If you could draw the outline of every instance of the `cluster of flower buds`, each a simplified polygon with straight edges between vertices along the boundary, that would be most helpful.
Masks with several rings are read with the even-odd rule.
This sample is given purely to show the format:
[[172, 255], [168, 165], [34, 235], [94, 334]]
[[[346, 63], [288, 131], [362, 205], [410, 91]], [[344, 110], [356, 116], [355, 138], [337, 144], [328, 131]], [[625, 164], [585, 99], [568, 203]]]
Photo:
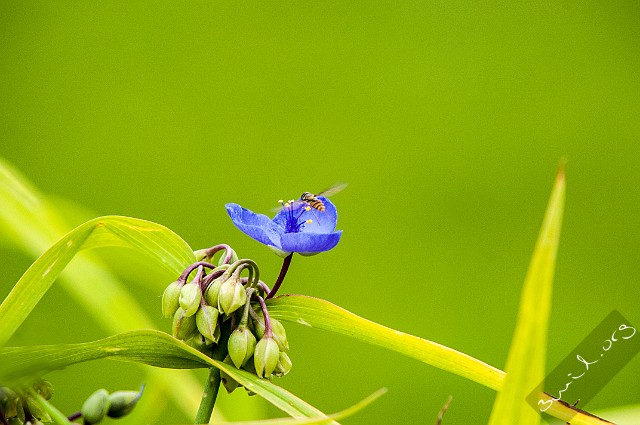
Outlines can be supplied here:
[[[164, 292], [162, 302], [164, 318], [173, 318], [173, 336], [184, 341], [191, 346], [210, 356], [215, 353], [228, 364], [255, 374], [260, 377], [269, 379], [273, 376], [283, 376], [290, 371], [292, 364], [286, 352], [289, 348], [285, 330], [282, 324], [275, 319], [270, 318], [264, 300], [271, 290], [259, 278], [259, 271], [255, 262], [248, 259], [238, 259], [234, 251], [226, 245], [220, 245], [201, 252], [201, 260], [189, 266], [176, 281], [171, 283]], [[222, 382], [228, 392], [232, 391], [239, 385], [222, 371]], [[212, 264], [214, 253], [225, 249], [226, 255], [222, 255], [216, 265]], [[240, 275], [247, 272], [246, 278]]]
[[0, 423], [15, 425], [21, 425], [26, 424], [34, 425], [52, 421], [51, 417], [35, 396], [36, 393], [46, 400], [50, 399], [53, 393], [52, 385], [47, 381], [39, 379], [31, 387], [27, 388], [12, 389], [7, 387], [0, 387]]
[[105, 417], [116, 418], [122, 417], [130, 413], [134, 408], [142, 394], [144, 387], [143, 385], [139, 391], [118, 391], [111, 393], [104, 389], [100, 389], [91, 394], [84, 403], [80, 412], [74, 416], [77, 418], [82, 417], [85, 425], [92, 425], [100, 423]]

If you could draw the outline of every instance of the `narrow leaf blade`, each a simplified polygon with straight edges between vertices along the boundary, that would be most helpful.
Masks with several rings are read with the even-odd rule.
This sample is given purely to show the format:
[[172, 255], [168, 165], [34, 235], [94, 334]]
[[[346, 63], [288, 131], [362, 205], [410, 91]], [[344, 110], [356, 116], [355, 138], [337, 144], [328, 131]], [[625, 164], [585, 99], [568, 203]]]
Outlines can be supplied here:
[[515, 423], [526, 425], [540, 424], [541, 416], [525, 400], [526, 396], [544, 379], [548, 324], [551, 307], [551, 298], [553, 279], [564, 207], [566, 186], [564, 170], [561, 166], [557, 175], [542, 225], [526, 277], [521, 298], [517, 323], [505, 370], [507, 374], [502, 390], [497, 395], [489, 422], [490, 425], [507, 425]]
[[153, 330], [140, 330], [120, 334], [88, 343], [27, 347], [7, 347], [0, 349], [0, 381], [4, 386], [28, 382], [31, 378], [78, 363], [105, 358], [137, 362], [164, 368], [184, 368], [217, 367], [249, 390], [259, 395], [291, 416], [299, 418], [310, 417], [328, 417], [324, 413], [285, 390], [266, 380], [222, 362], [212, 359], [165, 333]]
[[[91, 213], [84, 212], [78, 215], [76, 205], [69, 209], [69, 202], [52, 203], [48, 197], [41, 193], [30, 183], [26, 177], [0, 157], [0, 234], [3, 238], [2, 242], [11, 244], [31, 257], [38, 258], [42, 253], [70, 230], [66, 218], [55, 205], [63, 205], [66, 212], [74, 216], [91, 216]], [[153, 322], [119, 279], [95, 256], [85, 251], [74, 257], [73, 266], [65, 269], [61, 274], [58, 282], [77, 303], [85, 309], [85, 315], [92, 317], [109, 335], [130, 330], [153, 327]], [[173, 398], [176, 404], [189, 416], [198, 408], [198, 402], [201, 392], [200, 384], [192, 377], [165, 370], [147, 369], [147, 382], [154, 382]], [[178, 245], [187, 246], [183, 241], [178, 241]], [[87, 276], [92, 276], [91, 280], [87, 281]], [[10, 322], [6, 326], [14, 326]]]
[[267, 301], [270, 315], [275, 318], [337, 333], [349, 336], [362, 341], [392, 350], [425, 363], [459, 375], [496, 390], [501, 388], [504, 377], [504, 372], [470, 356], [440, 344], [392, 329], [368, 320], [354, 314], [325, 300], [301, 295], [283, 295]]
[[63, 237], [34, 262], [21, 278], [0, 306], [0, 346], [5, 344], [48, 290], [56, 279], [76, 254], [85, 249], [107, 246], [129, 246], [157, 261], [157, 263], [177, 275], [195, 258], [190, 247], [177, 235], [165, 227], [148, 221], [133, 218], [117, 216], [106, 216], [91, 220], [81, 225]]
[[354, 405], [348, 408], [336, 413], [328, 415], [328, 417], [316, 417], [299, 419], [293, 418], [281, 418], [251, 421], [233, 422], [222, 422], [217, 425], [309, 425], [324, 424], [343, 419], [353, 415], [366, 407], [372, 403], [387, 392], [387, 388], [382, 388]]

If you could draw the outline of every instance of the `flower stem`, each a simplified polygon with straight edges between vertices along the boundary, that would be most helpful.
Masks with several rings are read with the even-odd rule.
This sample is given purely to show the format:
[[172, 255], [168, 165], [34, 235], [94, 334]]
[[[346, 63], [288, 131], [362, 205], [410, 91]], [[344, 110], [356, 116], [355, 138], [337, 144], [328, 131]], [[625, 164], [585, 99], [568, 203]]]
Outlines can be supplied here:
[[[219, 368], [211, 367], [204, 389], [201, 401], [195, 420], [194, 424], [209, 424], [215, 404], [221, 380]], [[214, 349], [211, 357], [216, 360], [222, 361], [227, 356], [227, 343], [229, 334], [223, 330], [223, 334], [221, 337], [219, 342]]]
[[82, 417], [82, 413], [83, 412], [79, 411], [68, 416], [67, 418], [69, 421], [73, 421]]
[[272, 336], [272, 330], [270, 317], [267, 308], [266, 304], [262, 297], [258, 296], [257, 297], [257, 298], [261, 306], [262, 311], [263, 313], [265, 324], [265, 328], [264, 337], [269, 338], [273, 337]]
[[275, 296], [285, 277], [290, 266], [293, 255], [293, 252], [286, 257], [284, 259], [280, 273], [272, 289], [267, 296], [266, 299], [269, 299]]
[[211, 367], [204, 390], [200, 405], [195, 420], [194, 424], [208, 424], [211, 417], [217, 396], [221, 380], [220, 374], [220, 370], [214, 367]]

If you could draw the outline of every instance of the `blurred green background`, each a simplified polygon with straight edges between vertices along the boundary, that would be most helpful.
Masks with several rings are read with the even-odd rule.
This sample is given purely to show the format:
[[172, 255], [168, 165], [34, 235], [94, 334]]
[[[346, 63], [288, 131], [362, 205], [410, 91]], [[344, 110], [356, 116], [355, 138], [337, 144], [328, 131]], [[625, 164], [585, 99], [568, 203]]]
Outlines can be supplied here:
[[[333, 251], [309, 258], [295, 257], [282, 291], [323, 297], [371, 320], [445, 344], [503, 369], [513, 331], [520, 291], [558, 162], [568, 156], [568, 196], [555, 282], [548, 357], [549, 371], [614, 308], [639, 325], [640, 140], [640, 3], [635, 1], [583, 2], [572, 1], [472, 2], [446, 0], [429, 2], [86, 2], [0, 2], [0, 153], [45, 192], [84, 205], [96, 215], [128, 215], [163, 223], [198, 249], [224, 242], [257, 261], [267, 281], [275, 280], [281, 260], [233, 227], [222, 205], [232, 201], [266, 214], [279, 198], [297, 197], [302, 191], [319, 191], [340, 180], [350, 186], [333, 198], [339, 210], [343, 239]], [[386, 397], [343, 423], [432, 423], [450, 393], [454, 398], [444, 423], [487, 423], [495, 392], [399, 355], [331, 334], [290, 324], [288, 328], [294, 370], [276, 382], [326, 412], [338, 411], [380, 387], [389, 387]], [[107, 335], [55, 285], [12, 341], [16, 344], [77, 342]], [[132, 365], [104, 361], [77, 366], [51, 375], [57, 390], [54, 402], [65, 411], [74, 411], [94, 388], [137, 388], [144, 374]], [[640, 359], [636, 358], [588, 405], [589, 410], [640, 402]], [[163, 330], [171, 324], [160, 319], [159, 296], [172, 277], [143, 268], [120, 275]], [[33, 260], [7, 244], [0, 244], [0, 296], [4, 297]], [[154, 292], [135, 284], [139, 276], [158, 281]], [[271, 416], [281, 414], [253, 397], [251, 404]], [[243, 403], [247, 396], [240, 390], [221, 401]], [[165, 423], [191, 420], [176, 414], [161, 418]]]

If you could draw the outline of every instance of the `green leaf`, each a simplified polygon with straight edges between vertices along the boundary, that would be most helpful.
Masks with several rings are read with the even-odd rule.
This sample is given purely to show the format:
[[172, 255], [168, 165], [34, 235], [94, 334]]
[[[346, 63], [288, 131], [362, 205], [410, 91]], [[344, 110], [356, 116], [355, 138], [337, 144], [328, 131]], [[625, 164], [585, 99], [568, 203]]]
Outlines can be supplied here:
[[513, 339], [506, 365], [507, 376], [502, 389], [497, 395], [489, 422], [490, 425], [508, 425], [516, 423], [523, 425], [540, 424], [541, 415], [524, 400], [528, 394], [544, 379], [548, 324], [551, 307], [551, 296], [553, 279], [564, 207], [566, 186], [563, 166], [558, 172], [535, 248], [526, 277], [520, 303], [519, 312]]
[[106, 246], [124, 246], [132, 248], [154, 260], [160, 265], [177, 275], [194, 259], [193, 251], [181, 238], [164, 226], [143, 220], [117, 216], [105, 216], [88, 221], [67, 234], [38, 258], [24, 274], [0, 307], [0, 345], [4, 345], [44, 295], [58, 276], [76, 254], [82, 250]]
[[[55, 208], [46, 196], [37, 191], [27, 179], [9, 164], [0, 158], [0, 233], [3, 237], [3, 242], [9, 242], [33, 258], [37, 258], [48, 248], [69, 231], [66, 218], [70, 215], [74, 217], [84, 217], [92, 215], [86, 212], [77, 213], [78, 207], [67, 202], [58, 201]], [[96, 257], [85, 251], [75, 256], [73, 260], [73, 267], [66, 268], [61, 274], [58, 282], [85, 311], [90, 316], [110, 334], [120, 333], [128, 330], [153, 327], [153, 322], [119, 279]], [[147, 369], [147, 382], [161, 388], [170, 395], [187, 416], [191, 416], [197, 409], [202, 387], [193, 377], [167, 370]], [[58, 205], [64, 205], [64, 217], [59, 211]], [[186, 247], [186, 243], [180, 240], [178, 244]], [[189, 253], [184, 248], [184, 255]], [[135, 414], [141, 409], [136, 409]]]
[[346, 335], [362, 341], [392, 350], [425, 363], [459, 375], [496, 390], [501, 388], [504, 377], [504, 372], [470, 356], [440, 344], [392, 329], [368, 320], [354, 314], [325, 300], [301, 295], [283, 295], [267, 301], [270, 315], [275, 318]]
[[333, 421], [341, 420], [354, 414], [365, 408], [387, 392], [387, 388], [382, 388], [350, 407], [339, 412], [332, 414], [327, 417], [318, 417], [302, 419], [290, 418], [281, 418], [252, 421], [232, 422], [216, 422], [217, 425], [302, 425], [325, 424]]
[[140, 330], [120, 334], [107, 338], [87, 343], [26, 347], [8, 347], [0, 349], [0, 381], [5, 385], [10, 385], [28, 382], [31, 378], [78, 363], [105, 358], [137, 362], [164, 368], [190, 368], [217, 367], [249, 390], [254, 392], [293, 417], [327, 417], [322, 412], [283, 389], [266, 380], [222, 362], [210, 358], [167, 334], [153, 330]]

